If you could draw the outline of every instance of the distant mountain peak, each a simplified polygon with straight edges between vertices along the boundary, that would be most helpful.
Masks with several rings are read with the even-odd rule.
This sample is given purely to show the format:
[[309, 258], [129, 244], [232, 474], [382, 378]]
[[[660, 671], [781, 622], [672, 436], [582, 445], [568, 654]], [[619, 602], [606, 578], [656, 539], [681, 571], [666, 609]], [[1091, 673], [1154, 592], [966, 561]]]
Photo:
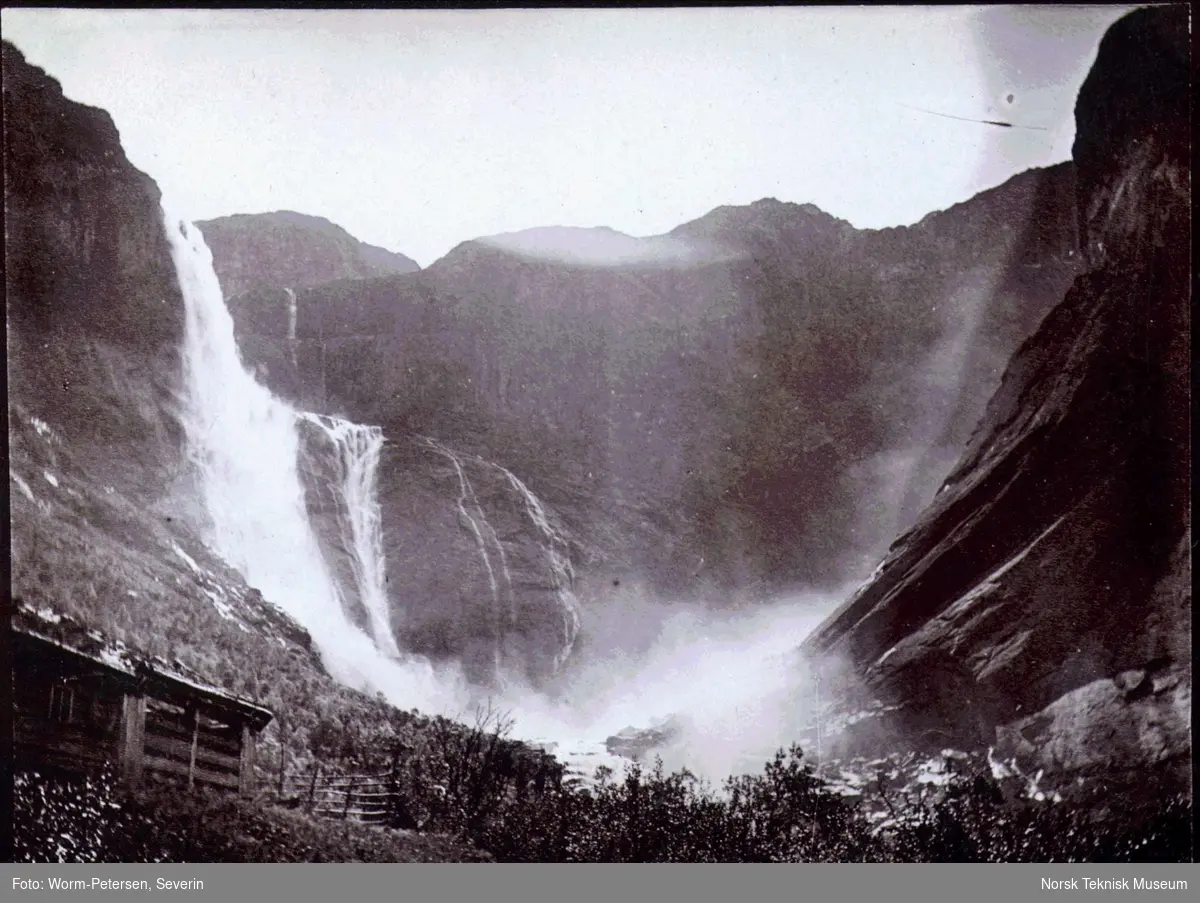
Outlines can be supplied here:
[[344, 279], [361, 279], [416, 272], [420, 266], [405, 255], [363, 242], [327, 218], [290, 210], [280, 210], [266, 213], [236, 214], [198, 223], [217, 260], [218, 276], [227, 295], [236, 295], [256, 287], [289, 287], [296, 289]]
[[722, 205], [696, 219], [676, 227], [668, 235], [693, 241], [702, 239], [737, 246], [748, 235], [765, 231], [775, 233], [793, 233], [797, 230], [832, 235], [854, 229], [851, 224], [828, 213], [811, 203], [785, 202], [773, 197], [766, 197], [745, 205]]

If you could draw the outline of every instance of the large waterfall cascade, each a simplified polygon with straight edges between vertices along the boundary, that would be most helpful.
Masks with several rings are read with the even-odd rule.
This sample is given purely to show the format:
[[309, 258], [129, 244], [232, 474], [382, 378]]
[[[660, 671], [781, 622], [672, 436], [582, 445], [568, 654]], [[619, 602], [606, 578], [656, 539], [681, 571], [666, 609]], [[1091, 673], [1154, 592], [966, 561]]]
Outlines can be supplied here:
[[389, 627], [385, 632], [384, 564], [374, 483], [381, 435], [374, 428], [315, 418], [339, 449], [343, 483], [337, 489], [348, 512], [349, 546], [354, 550], [360, 591], [372, 619], [374, 639], [351, 622], [344, 609], [342, 592], [324, 558], [308, 515], [299, 468], [300, 438], [297, 424], [303, 416], [259, 384], [243, 365], [236, 345], [234, 326], [213, 267], [212, 254], [199, 230], [189, 222], [165, 212], [166, 230], [185, 305], [183, 420], [191, 459], [198, 470], [204, 504], [211, 523], [210, 541], [216, 551], [258, 589], [310, 632], [332, 676], [346, 684], [383, 693], [399, 706], [437, 711], [456, 709], [461, 689], [450, 675], [436, 674], [427, 661], [398, 657]]
[[[204, 238], [194, 224], [166, 214], [166, 230], [185, 305], [183, 422], [210, 524], [208, 541], [214, 550], [311, 634], [331, 675], [344, 684], [381, 693], [400, 708], [454, 716], [464, 714], [466, 700], [477, 699], [455, 668], [435, 669], [427, 661], [398, 654], [387, 615], [386, 574], [376, 480], [383, 438], [378, 428], [296, 411], [255, 380], [240, 360], [234, 330]], [[752, 695], [754, 707], [763, 709], [763, 686], [774, 691], [782, 673], [759, 648], [764, 637], [791, 649], [803, 631], [782, 630], [778, 612], [769, 624], [719, 646], [667, 648], [629, 673], [588, 672], [572, 684], [572, 699], [556, 702], [517, 686], [502, 687], [500, 704], [515, 711], [517, 736], [538, 737], [560, 744], [563, 756], [589, 768], [599, 763], [594, 750], [600, 738], [622, 726], [672, 712], [708, 713], [702, 724], [713, 721], [731, 735], [728, 752], [706, 732], [703, 744], [688, 746], [719, 759], [745, 746], [748, 724], [734, 717]], [[309, 516], [300, 466], [301, 424], [307, 422], [324, 434], [336, 455], [338, 478], [327, 489], [338, 498], [342, 543], [355, 562], [355, 580], [370, 619], [370, 634], [354, 624], [345, 611], [343, 594], [322, 550]], [[553, 526], [539, 498], [513, 473], [473, 457], [473, 461], [497, 468], [522, 502], [523, 512], [543, 541], [562, 616], [557, 668], [567, 662], [579, 632], [579, 610], [566, 540]], [[517, 615], [504, 546], [484, 514], [462, 457], [431, 439], [426, 444], [452, 462], [459, 482], [459, 522], [473, 535], [490, 576], [497, 631]], [[746, 686], [741, 677], [747, 660], [766, 670]], [[698, 684], [694, 676], [701, 661], [710, 677]], [[773, 725], [779, 720], [772, 709], [759, 718]], [[722, 651], [739, 666], [721, 667]]]

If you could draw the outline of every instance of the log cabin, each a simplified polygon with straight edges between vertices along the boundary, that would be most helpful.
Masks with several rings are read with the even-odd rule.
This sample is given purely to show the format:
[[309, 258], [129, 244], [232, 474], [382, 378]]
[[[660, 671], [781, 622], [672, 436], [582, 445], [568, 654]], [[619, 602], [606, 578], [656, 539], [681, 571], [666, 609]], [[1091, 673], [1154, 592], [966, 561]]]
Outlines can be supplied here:
[[13, 620], [12, 641], [14, 717], [14, 764], [19, 768], [43, 767], [83, 773], [113, 762], [118, 765], [125, 781], [134, 788], [149, 780], [166, 780], [192, 787], [207, 786], [249, 795], [254, 791], [254, 756], [258, 737], [274, 715], [267, 709], [201, 682], [179, 667], [142, 657], [61, 616], [21, 606]]

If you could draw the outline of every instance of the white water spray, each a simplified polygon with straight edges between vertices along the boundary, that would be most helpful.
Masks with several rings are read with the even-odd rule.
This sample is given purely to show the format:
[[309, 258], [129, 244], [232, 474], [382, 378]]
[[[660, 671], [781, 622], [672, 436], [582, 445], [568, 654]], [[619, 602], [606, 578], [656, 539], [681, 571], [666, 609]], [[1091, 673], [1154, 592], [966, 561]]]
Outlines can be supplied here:
[[370, 637], [347, 619], [338, 587], [324, 560], [308, 517], [298, 468], [299, 444], [296, 412], [257, 382], [243, 366], [236, 344], [233, 324], [213, 268], [211, 252], [195, 225], [167, 213], [165, 227], [185, 306], [184, 379], [185, 394], [182, 413], [191, 458], [198, 469], [204, 504], [210, 519], [212, 547], [270, 600], [296, 619], [313, 637], [332, 676], [349, 685], [386, 694], [396, 705], [442, 711], [456, 708], [457, 689], [440, 679], [426, 661], [395, 661], [382, 654]]
[[661, 756], [668, 770], [685, 766], [700, 776], [718, 783], [731, 774], [755, 772], [777, 751], [797, 739], [814, 716], [810, 674], [795, 652], [805, 637], [828, 614], [828, 601], [820, 597], [799, 595], [758, 611], [718, 614], [680, 603], [666, 619], [653, 648], [632, 658], [618, 650], [580, 662], [567, 681], [563, 698], [552, 700], [537, 696], [511, 697], [520, 735], [553, 744], [559, 757], [574, 768], [590, 774], [597, 764], [614, 765], [614, 759], [603, 754], [603, 739], [631, 727], [641, 729], [670, 723], [674, 738], [649, 754]]

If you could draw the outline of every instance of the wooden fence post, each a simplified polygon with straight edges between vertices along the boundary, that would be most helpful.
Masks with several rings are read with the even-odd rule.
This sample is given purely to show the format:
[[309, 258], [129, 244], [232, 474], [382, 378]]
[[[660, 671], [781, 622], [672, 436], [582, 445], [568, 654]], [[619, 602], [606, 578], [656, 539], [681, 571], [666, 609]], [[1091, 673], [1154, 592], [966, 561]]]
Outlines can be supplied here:
[[389, 772], [386, 809], [388, 822], [394, 822], [398, 820], [400, 807], [399, 770], [400, 749], [398, 746], [393, 750]]
[[315, 807], [315, 792], [320, 770], [320, 762], [314, 762], [312, 776], [309, 791], [309, 811], [311, 812]]
[[284, 793], [285, 772], [286, 762], [285, 758], [286, 752], [285, 745], [285, 739], [282, 721], [279, 720], [277, 730], [280, 745], [279, 762], [278, 785], [278, 798], [282, 800]]
[[354, 794], [354, 790], [357, 780], [357, 776], [352, 776], [346, 792], [346, 796], [343, 815], [343, 820], [348, 820], [351, 806]]
[[518, 802], [524, 802], [528, 793], [529, 771], [527, 762], [523, 753], [518, 759], [516, 765], [515, 788], [515, 795]]
[[195, 783], [195, 775], [197, 756], [199, 725], [199, 708], [192, 708], [193, 724], [193, 733], [190, 754], [188, 777], [188, 785], [189, 789], [194, 789]]

